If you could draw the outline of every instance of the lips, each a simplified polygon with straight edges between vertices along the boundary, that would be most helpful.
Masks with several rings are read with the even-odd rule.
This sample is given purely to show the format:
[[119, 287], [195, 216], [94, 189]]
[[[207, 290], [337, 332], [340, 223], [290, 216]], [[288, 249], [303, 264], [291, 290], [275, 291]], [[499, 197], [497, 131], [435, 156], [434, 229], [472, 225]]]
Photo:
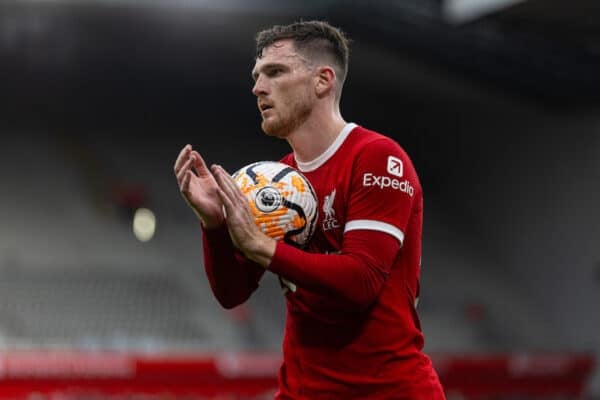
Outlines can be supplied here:
[[267, 103], [259, 103], [259, 108], [261, 112], [263, 112], [268, 110], [274, 107], [272, 106], [274, 105]]

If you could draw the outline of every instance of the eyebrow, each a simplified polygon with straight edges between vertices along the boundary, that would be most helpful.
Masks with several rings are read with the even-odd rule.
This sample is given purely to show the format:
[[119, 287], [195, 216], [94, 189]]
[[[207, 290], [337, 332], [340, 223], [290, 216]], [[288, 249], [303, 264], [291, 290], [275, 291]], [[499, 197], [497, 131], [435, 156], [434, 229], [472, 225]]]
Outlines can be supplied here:
[[275, 68], [289, 68], [286, 64], [278, 62], [268, 62], [270, 63], [263, 64], [260, 68], [259, 70], [253, 69], [251, 76], [255, 82], [259, 74], [259, 72], [270, 69]]

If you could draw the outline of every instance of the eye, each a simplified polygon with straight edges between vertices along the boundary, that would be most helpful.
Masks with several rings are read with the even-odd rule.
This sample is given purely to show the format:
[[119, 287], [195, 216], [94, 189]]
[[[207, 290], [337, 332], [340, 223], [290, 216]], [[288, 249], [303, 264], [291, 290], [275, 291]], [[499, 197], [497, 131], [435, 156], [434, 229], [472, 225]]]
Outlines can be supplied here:
[[272, 77], [276, 77], [282, 74], [283, 73], [283, 69], [281, 68], [274, 68], [270, 69], [266, 72], [267, 76]]

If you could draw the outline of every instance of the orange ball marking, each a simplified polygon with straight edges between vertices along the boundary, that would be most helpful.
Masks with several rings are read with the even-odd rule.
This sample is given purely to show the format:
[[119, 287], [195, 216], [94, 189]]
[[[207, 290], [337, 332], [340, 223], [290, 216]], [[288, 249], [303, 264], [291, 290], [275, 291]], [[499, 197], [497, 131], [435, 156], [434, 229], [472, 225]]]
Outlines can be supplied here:
[[304, 227], [306, 223], [305, 219], [301, 217], [298, 215], [296, 215], [293, 220], [292, 223], [294, 229], [298, 229]]
[[292, 184], [297, 191], [301, 193], [304, 193], [305, 189], [305, 185], [303, 181], [300, 177], [294, 175], [291, 180], [292, 182]]

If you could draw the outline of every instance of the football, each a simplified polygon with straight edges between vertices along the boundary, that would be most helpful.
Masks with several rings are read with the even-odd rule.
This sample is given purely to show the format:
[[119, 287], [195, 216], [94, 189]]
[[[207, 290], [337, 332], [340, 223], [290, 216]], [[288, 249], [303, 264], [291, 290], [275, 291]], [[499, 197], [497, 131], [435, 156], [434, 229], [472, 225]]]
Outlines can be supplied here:
[[301, 172], [283, 163], [271, 161], [260, 161], [244, 166], [232, 175], [234, 179], [246, 197], [257, 226], [267, 235], [277, 240], [282, 240], [297, 247], [304, 247], [314, 233], [318, 216], [318, 201], [314, 190], [310, 183]]

